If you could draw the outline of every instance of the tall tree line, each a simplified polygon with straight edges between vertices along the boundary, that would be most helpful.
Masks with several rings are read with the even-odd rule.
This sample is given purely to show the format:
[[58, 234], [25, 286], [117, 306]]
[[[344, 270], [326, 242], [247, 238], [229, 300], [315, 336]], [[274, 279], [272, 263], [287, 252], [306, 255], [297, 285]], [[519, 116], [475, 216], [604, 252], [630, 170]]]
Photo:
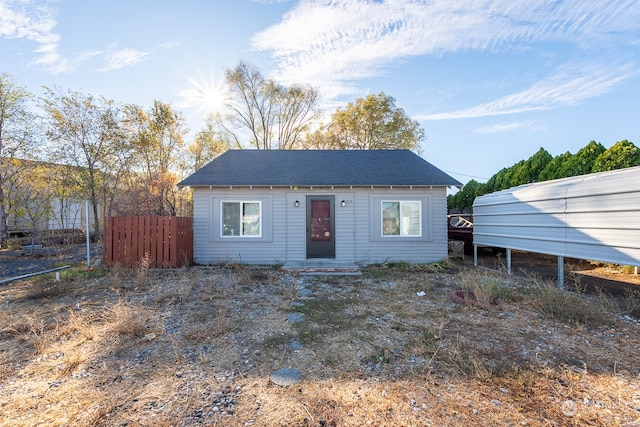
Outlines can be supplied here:
[[[7, 241], [9, 229], [7, 219], [10, 214], [44, 221], [59, 213], [60, 229], [65, 227], [64, 207], [87, 199], [91, 206], [95, 235], [100, 236], [102, 217], [106, 215], [191, 215], [191, 195], [189, 190], [176, 187], [179, 181], [228, 149], [383, 149], [404, 148], [419, 152], [425, 131], [400, 108], [396, 107], [394, 98], [383, 93], [360, 98], [338, 110], [324, 124], [319, 109], [318, 89], [302, 85], [285, 86], [263, 76], [257, 68], [242, 61], [237, 66], [226, 70], [225, 76], [229, 95], [224, 112], [207, 118], [204, 129], [198, 132], [190, 143], [185, 142], [188, 132], [183, 117], [169, 104], [156, 100], [148, 108], [132, 104], [123, 105], [104, 97], [56, 87], [46, 88], [43, 97], [37, 99], [8, 74], [0, 74], [0, 247]], [[58, 210], [41, 210], [56, 203]]]
[[[169, 105], [156, 100], [149, 111], [135, 105], [120, 105], [111, 100], [61, 88], [45, 88], [45, 95], [38, 101], [9, 75], [0, 73], [0, 246], [8, 240], [10, 228], [9, 216], [29, 222], [34, 226], [56, 220], [59, 228], [66, 228], [64, 213], [69, 205], [87, 200], [91, 206], [95, 236], [100, 236], [103, 215], [120, 214], [153, 215], [189, 215], [190, 205], [189, 192], [176, 188], [176, 183], [193, 168], [188, 166], [195, 157], [190, 150], [184, 148], [185, 127], [183, 118]], [[34, 104], [41, 107], [41, 115], [33, 113]]]
[[453, 195], [448, 195], [448, 208], [455, 211], [470, 212], [476, 197], [493, 192], [525, 184], [569, 177], [636, 166], [640, 166], [640, 149], [628, 140], [620, 140], [607, 149], [600, 143], [592, 140], [584, 147], [574, 154], [566, 152], [554, 157], [543, 148], [527, 159], [502, 169], [494, 175], [484, 184], [473, 180], [469, 181], [462, 190]]

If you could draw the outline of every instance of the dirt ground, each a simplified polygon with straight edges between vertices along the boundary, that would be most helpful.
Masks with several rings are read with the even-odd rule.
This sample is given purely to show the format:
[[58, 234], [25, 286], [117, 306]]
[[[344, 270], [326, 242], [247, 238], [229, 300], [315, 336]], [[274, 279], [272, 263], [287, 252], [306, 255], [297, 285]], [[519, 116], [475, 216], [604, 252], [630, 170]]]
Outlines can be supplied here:
[[[600, 290], [613, 294], [620, 294], [635, 290], [640, 290], [640, 274], [635, 274], [633, 267], [623, 266], [572, 259], [564, 259], [564, 273], [565, 285], [570, 289], [578, 285], [591, 292]], [[513, 275], [521, 277], [533, 277], [552, 282], [557, 282], [558, 273], [557, 264], [557, 257], [549, 255], [532, 253], [520, 251], [512, 251], [511, 267]], [[494, 253], [485, 249], [478, 254], [478, 266], [500, 271], [506, 271], [506, 262], [504, 253]], [[469, 269], [473, 266], [473, 255], [466, 255], [461, 263]]]
[[[607, 279], [607, 286], [636, 286], [636, 277], [608, 266], [583, 265], [570, 271], [579, 292], [561, 291], [536, 276], [556, 278], [555, 259], [513, 253], [513, 277], [504, 276], [500, 258], [490, 254], [480, 260], [498, 271], [474, 267], [472, 258], [431, 265], [383, 264], [364, 268], [361, 276], [300, 276], [270, 268], [233, 265], [169, 270], [85, 268], [81, 260], [62, 274], [59, 283], [50, 275], [7, 283], [0, 289], [0, 426], [367, 426], [637, 426], [640, 418], [640, 297], [625, 288], [612, 299], [598, 292], [584, 293], [581, 289]], [[282, 367], [300, 371], [301, 382], [284, 388], [271, 382], [271, 374]], [[465, 304], [456, 303], [451, 296], [462, 290]], [[1, 258], [2, 267], [10, 271], [8, 256]]]
[[[0, 279], [13, 277], [45, 270], [64, 265], [86, 263], [87, 256], [86, 245], [74, 245], [72, 246], [54, 246], [35, 251], [33, 255], [27, 250], [0, 250]], [[640, 285], [640, 274], [635, 274], [632, 268], [572, 259], [565, 259], [565, 281], [569, 288], [577, 283], [583, 285], [587, 291], [602, 290], [615, 294], [627, 292]], [[557, 260], [554, 256], [516, 251], [512, 251], [512, 272], [515, 276], [526, 277], [534, 277], [553, 282], [557, 280]], [[504, 253], [496, 253], [486, 250], [480, 250], [478, 260], [478, 266], [498, 271], [507, 271]], [[90, 260], [94, 264], [101, 256], [101, 245], [92, 243], [90, 247]], [[459, 268], [474, 268], [473, 255], [466, 255], [463, 260], [457, 259], [456, 263]]]

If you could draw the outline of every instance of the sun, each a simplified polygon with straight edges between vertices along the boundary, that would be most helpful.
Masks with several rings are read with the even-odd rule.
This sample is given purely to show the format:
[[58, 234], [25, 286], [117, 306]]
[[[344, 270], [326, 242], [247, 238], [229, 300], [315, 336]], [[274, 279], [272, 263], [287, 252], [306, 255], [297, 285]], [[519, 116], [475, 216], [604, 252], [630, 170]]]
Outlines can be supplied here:
[[215, 115], [223, 112], [228, 104], [229, 100], [229, 95], [226, 86], [212, 82], [210, 83], [199, 87], [199, 93], [205, 110], [208, 114]]
[[181, 103], [184, 107], [189, 107], [196, 108], [202, 111], [209, 117], [214, 117], [222, 115], [226, 110], [229, 105], [231, 100], [228, 88], [224, 82], [216, 82], [213, 78], [206, 81], [198, 81], [194, 79], [188, 79], [192, 87], [179, 93], [183, 100]]

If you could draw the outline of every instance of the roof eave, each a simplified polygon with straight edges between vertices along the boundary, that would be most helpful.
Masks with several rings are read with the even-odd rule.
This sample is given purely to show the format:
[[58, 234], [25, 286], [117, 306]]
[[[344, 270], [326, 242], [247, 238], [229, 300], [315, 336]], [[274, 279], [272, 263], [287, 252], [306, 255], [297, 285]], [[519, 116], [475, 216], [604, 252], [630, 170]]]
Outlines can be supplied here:
[[414, 184], [378, 184], [380, 183], [372, 184], [298, 184], [294, 185], [290, 184], [239, 184], [235, 183], [223, 184], [188, 184], [179, 183], [178, 187], [205, 188], [267, 188], [271, 189], [276, 188], [288, 188], [292, 189], [309, 188], [395, 188], [421, 188], [444, 187], [455, 187], [460, 188], [463, 186], [450, 183], [442, 183], [426, 184], [422, 183]]

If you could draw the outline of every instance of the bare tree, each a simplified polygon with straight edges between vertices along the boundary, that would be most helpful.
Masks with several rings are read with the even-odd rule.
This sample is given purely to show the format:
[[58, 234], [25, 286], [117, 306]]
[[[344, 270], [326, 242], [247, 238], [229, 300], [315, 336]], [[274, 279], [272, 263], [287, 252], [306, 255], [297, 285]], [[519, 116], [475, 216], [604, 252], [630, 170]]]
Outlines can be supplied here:
[[33, 254], [35, 243], [38, 236], [46, 226], [53, 213], [52, 210], [52, 201], [53, 195], [48, 178], [50, 175], [50, 171], [48, 167], [41, 165], [34, 168], [34, 174], [29, 177], [23, 177], [22, 181], [17, 183], [14, 193], [15, 210], [17, 215], [27, 220], [30, 228], [31, 236], [31, 254]]
[[220, 127], [234, 146], [241, 148], [246, 143], [258, 149], [288, 149], [297, 148], [301, 142], [301, 136], [309, 130], [309, 126], [317, 116], [318, 93], [316, 89], [297, 85], [290, 87], [283, 86], [270, 79], [265, 79], [257, 68], [242, 61], [236, 68], [227, 70], [226, 78], [233, 101], [229, 103], [230, 114], [221, 118]]
[[302, 141], [303, 135], [309, 131], [311, 123], [318, 116], [314, 109], [318, 101], [318, 94], [316, 90], [308, 87], [296, 85], [289, 88], [282, 88], [279, 92], [279, 105], [277, 117], [278, 131], [277, 135], [278, 149], [287, 149], [296, 148]]

